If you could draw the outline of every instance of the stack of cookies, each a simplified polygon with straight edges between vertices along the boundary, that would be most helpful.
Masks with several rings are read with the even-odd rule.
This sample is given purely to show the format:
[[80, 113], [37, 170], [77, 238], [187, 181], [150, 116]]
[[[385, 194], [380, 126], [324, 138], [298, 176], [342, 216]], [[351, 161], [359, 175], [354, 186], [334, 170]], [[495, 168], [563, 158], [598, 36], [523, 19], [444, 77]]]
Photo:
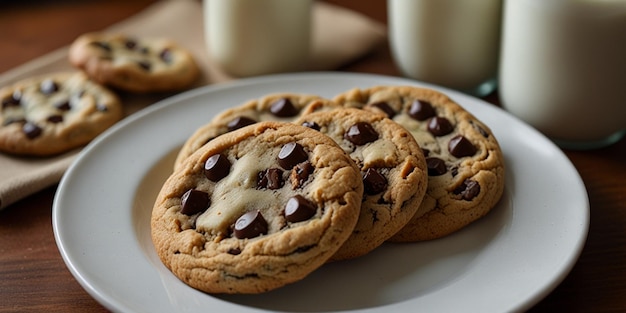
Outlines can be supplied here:
[[488, 127], [445, 95], [431, 89], [403, 86], [378, 86], [373, 88], [348, 90], [331, 99], [310, 95], [285, 93], [267, 95], [223, 112], [201, 127], [185, 142], [175, 162], [173, 173], [163, 185], [153, 208], [151, 225], [153, 242], [162, 261], [175, 275], [190, 286], [209, 293], [259, 293], [269, 291], [300, 280], [327, 262], [353, 259], [367, 254], [386, 242], [417, 242], [441, 238], [466, 226], [488, 213], [500, 199], [504, 185], [504, 162], [499, 145]]
[[69, 62], [78, 69], [71, 72], [52, 73], [26, 79], [0, 89], [0, 151], [17, 155], [42, 156], [55, 155], [86, 144], [98, 135], [123, 117], [123, 105], [115, 91], [142, 93], [177, 91], [190, 87], [199, 74], [199, 69], [188, 51], [167, 39], [129, 37], [123, 34], [91, 33], [79, 37], [72, 44], [69, 51]]

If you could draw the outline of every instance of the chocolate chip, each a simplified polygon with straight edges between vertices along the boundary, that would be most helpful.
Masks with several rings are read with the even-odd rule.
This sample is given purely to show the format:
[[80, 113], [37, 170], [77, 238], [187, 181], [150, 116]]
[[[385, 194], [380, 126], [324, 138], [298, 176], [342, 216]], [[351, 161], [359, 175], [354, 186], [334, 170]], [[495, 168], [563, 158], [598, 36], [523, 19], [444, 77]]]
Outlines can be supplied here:
[[274, 115], [278, 117], [291, 117], [296, 115], [299, 113], [298, 109], [294, 106], [290, 100], [286, 98], [281, 98], [271, 104], [270, 108], [270, 112]]
[[299, 163], [303, 162], [308, 160], [308, 154], [301, 145], [295, 142], [291, 142], [284, 145], [281, 149], [278, 155], [278, 164], [285, 169], [289, 170]]
[[216, 182], [227, 176], [229, 174], [231, 165], [230, 161], [222, 154], [216, 154], [209, 157], [206, 161], [204, 167], [205, 172], [205, 176], [211, 181]]
[[145, 55], [149, 54], [150, 51], [148, 47], [141, 47], [139, 50], [140, 53]]
[[460, 195], [463, 200], [465, 200], [469, 201], [473, 199], [479, 194], [481, 189], [479, 183], [473, 180], [467, 179], [452, 192], [456, 195]]
[[172, 54], [170, 49], [165, 49], [160, 52], [159, 56], [162, 61], [168, 64], [172, 62]]
[[49, 95], [54, 93], [58, 91], [60, 89], [59, 88], [58, 84], [54, 81], [50, 79], [45, 79], [47, 80], [42, 81], [40, 85], [40, 91], [44, 94]]
[[21, 92], [19, 91], [14, 91], [11, 96], [3, 99], [2, 102], [2, 108], [13, 107], [19, 106], [21, 102]]
[[40, 127], [35, 124], [30, 122], [26, 122], [22, 127], [22, 130], [27, 137], [27, 138], [32, 139], [33, 139], [41, 135], [43, 131]]
[[428, 125], [428, 131], [435, 136], [443, 136], [448, 134], [452, 132], [453, 131], [453, 127], [449, 120], [443, 117], [434, 117], [429, 120]]
[[111, 46], [107, 43], [106, 42], [94, 41], [96, 42], [91, 42], [90, 45], [92, 45], [101, 49], [108, 52], [111, 52], [112, 50]]
[[238, 255], [242, 252], [240, 248], [234, 247], [236, 248], [232, 248], [228, 249], [227, 253], [233, 255]]
[[487, 138], [489, 137], [489, 134], [485, 129], [471, 121], [472, 126], [484, 137]]
[[105, 105], [100, 103], [96, 105], [96, 109], [101, 112], [106, 112], [108, 111], [108, 107]]
[[238, 117], [237, 117], [229, 122], [227, 125], [228, 131], [232, 131], [249, 125], [256, 124], [254, 123], [258, 122], [250, 118], [242, 116]]
[[309, 219], [314, 216], [317, 210], [316, 206], [310, 201], [300, 195], [296, 195], [288, 200], [285, 207], [284, 212], [286, 220], [293, 223], [304, 221]]
[[449, 152], [454, 156], [458, 158], [475, 155], [476, 151], [476, 148], [468, 139], [461, 135], [457, 135], [451, 139], [448, 145]]
[[450, 170], [452, 177], [456, 177], [457, 176], [459, 171], [459, 167], [457, 166], [455, 166], [450, 169]]
[[377, 194], [385, 190], [388, 184], [386, 178], [375, 169], [374, 168], [370, 168], [366, 170], [366, 171], [363, 177], [364, 189], [365, 193], [371, 195]]
[[206, 192], [194, 189], [191, 189], [185, 192], [181, 198], [182, 204], [181, 213], [187, 215], [193, 215], [205, 211], [210, 205], [210, 198], [208, 193]]
[[151, 63], [150, 63], [147, 61], [137, 61], [137, 65], [141, 68], [146, 71], [150, 71], [151, 69]]
[[425, 148], [421, 148], [422, 152], [425, 157], [428, 157], [430, 153], [430, 150]]
[[303, 186], [313, 172], [314, 168], [311, 163], [307, 161], [308, 162], [303, 162], [296, 165], [293, 169], [291, 173], [291, 182], [294, 189]]
[[434, 157], [428, 157], [427, 159], [426, 157], [426, 162], [429, 176], [439, 176], [444, 174], [447, 172], [447, 168], [445, 163], [442, 159]]
[[241, 216], [236, 222], [234, 226], [234, 234], [238, 239], [253, 238], [265, 234], [268, 230], [268, 226], [267, 222], [262, 215], [260, 211], [257, 210], [248, 212]]
[[381, 101], [382, 102], [377, 102], [370, 104], [370, 106], [375, 107], [379, 109], [385, 113], [389, 118], [393, 118], [397, 113], [396, 112], [387, 102]]
[[47, 118], [47, 120], [48, 122], [53, 123], [59, 123], [63, 121], [63, 116], [61, 115], [52, 115]]
[[68, 111], [71, 109], [71, 105], [70, 105], [69, 101], [66, 100], [55, 104], [54, 107], [58, 109], [59, 110], [64, 111]]
[[318, 131], [322, 128], [316, 122], [312, 122], [306, 121], [302, 123], [302, 126], [304, 126]]
[[258, 189], [268, 189], [273, 190], [281, 188], [284, 184], [283, 177], [283, 170], [276, 168], [271, 168], [262, 171], [258, 173], [258, 177], [257, 186]]
[[125, 47], [130, 50], [134, 50], [137, 46], [137, 42], [136, 41], [131, 39], [127, 39], [125, 42]]
[[364, 122], [358, 122], [351, 126], [344, 134], [344, 138], [356, 145], [363, 145], [370, 142], [374, 141], [378, 139], [378, 134], [372, 126], [371, 124]]
[[425, 101], [421, 100], [414, 100], [409, 109], [408, 114], [413, 118], [419, 121], [423, 121], [436, 115], [436, 113], [430, 102]]

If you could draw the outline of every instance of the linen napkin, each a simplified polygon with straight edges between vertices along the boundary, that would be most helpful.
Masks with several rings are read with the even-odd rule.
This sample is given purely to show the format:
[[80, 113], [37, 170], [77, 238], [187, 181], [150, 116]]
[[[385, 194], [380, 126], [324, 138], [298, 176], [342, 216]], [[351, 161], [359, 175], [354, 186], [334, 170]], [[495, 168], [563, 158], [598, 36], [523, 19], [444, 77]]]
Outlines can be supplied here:
[[[166, 0], [156, 3], [134, 16], [103, 30], [137, 36], [171, 38], [180, 45], [191, 51], [203, 72], [194, 87], [223, 82], [235, 79], [224, 72], [210, 60], [205, 45], [203, 26], [202, 2], [193, 0]], [[313, 26], [311, 59], [308, 70], [332, 70], [367, 53], [386, 41], [386, 29], [384, 25], [358, 13], [337, 6], [322, 2], [314, 2], [312, 16]], [[0, 153], [0, 210], [25, 197], [57, 183], [80, 151], [77, 149], [63, 154], [46, 158], [14, 156]], [[9, 85], [19, 80], [36, 75], [60, 71], [75, 70], [67, 61], [68, 46], [59, 49], [6, 72], [0, 75], [0, 87]], [[121, 93], [119, 95], [124, 104], [127, 116], [155, 102], [173, 94], [162, 94], [137, 95]]]

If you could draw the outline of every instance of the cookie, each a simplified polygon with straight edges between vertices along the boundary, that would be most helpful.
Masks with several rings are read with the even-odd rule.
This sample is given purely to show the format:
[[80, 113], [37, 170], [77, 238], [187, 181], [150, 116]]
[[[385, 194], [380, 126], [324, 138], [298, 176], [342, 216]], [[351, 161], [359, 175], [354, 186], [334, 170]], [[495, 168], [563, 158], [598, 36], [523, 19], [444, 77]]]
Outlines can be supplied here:
[[61, 72], [26, 79], [0, 89], [0, 98], [2, 102], [0, 113], [0, 151], [20, 155], [45, 156], [57, 154], [85, 144], [122, 118], [122, 108], [118, 98], [114, 93], [102, 86], [88, 79], [82, 72]]
[[490, 129], [482, 122], [444, 94], [431, 89], [405, 86], [377, 86], [367, 89], [354, 89], [338, 95], [334, 99], [337, 104], [352, 107], [357, 107], [385, 114], [410, 131], [424, 152], [427, 164], [429, 177], [427, 191], [419, 210], [407, 225], [389, 240], [397, 242], [410, 242], [434, 239], [448, 235], [468, 225], [488, 213], [497, 204], [504, 191], [505, 167], [503, 154], [497, 141]]
[[352, 234], [332, 259], [341, 260], [362, 256], [375, 249], [404, 227], [418, 209], [426, 191], [428, 175], [424, 156], [417, 143], [410, 133], [400, 125], [383, 115], [362, 110], [349, 108], [339, 108], [333, 110], [314, 113], [302, 116], [296, 123], [315, 129], [328, 136], [340, 145], [351, 157], [360, 169], [364, 187], [359, 219]]
[[179, 278], [190, 286], [209, 293], [261, 293], [301, 280], [328, 260], [351, 234], [358, 218], [363, 188], [359, 170], [354, 163], [333, 140], [314, 130], [290, 123], [274, 122], [260, 122], [218, 137], [203, 146], [184, 161], [165, 182], [154, 205], [151, 221], [152, 238], [157, 252], [163, 263]]
[[211, 121], [197, 129], [188, 139], [183, 145], [179, 152], [175, 163], [175, 167], [184, 161], [184, 159], [207, 142], [220, 135], [228, 132], [257, 122], [266, 121], [270, 121], [291, 122], [300, 116], [302, 110], [312, 104], [329, 105], [331, 101], [315, 95], [291, 93], [273, 93], [258, 99], [250, 100], [238, 106], [224, 111], [214, 117]]
[[79, 37], [71, 44], [69, 52], [69, 60], [72, 65], [86, 72], [89, 77], [102, 84], [123, 90], [139, 93], [177, 91], [190, 87], [199, 74], [199, 69], [190, 52], [170, 40], [162, 38], [143, 38], [127, 36], [123, 34], [105, 33], [88, 33]]

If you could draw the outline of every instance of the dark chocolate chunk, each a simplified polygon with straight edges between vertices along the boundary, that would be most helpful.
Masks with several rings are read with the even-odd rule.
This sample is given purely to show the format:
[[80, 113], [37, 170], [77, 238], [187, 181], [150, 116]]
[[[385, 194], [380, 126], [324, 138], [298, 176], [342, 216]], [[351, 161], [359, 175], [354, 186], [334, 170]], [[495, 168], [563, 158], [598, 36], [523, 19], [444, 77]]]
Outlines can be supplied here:
[[63, 116], [61, 115], [52, 115], [47, 118], [47, 120], [48, 122], [53, 123], [61, 123], [63, 120]]
[[55, 104], [54, 107], [61, 111], [68, 111], [71, 109], [71, 105], [70, 105], [69, 101], [66, 100]]
[[137, 41], [136, 41], [132, 39], [127, 39], [125, 42], [125, 47], [130, 50], [134, 50], [137, 46]]
[[303, 126], [319, 131], [320, 131], [321, 127], [316, 122], [312, 122], [306, 121], [302, 123], [302, 127]]
[[414, 100], [409, 108], [408, 113], [411, 117], [419, 121], [423, 121], [436, 115], [436, 113], [430, 102], [425, 101], [421, 100]]
[[248, 212], [241, 216], [236, 222], [234, 226], [234, 234], [238, 239], [252, 238], [257, 237], [268, 232], [268, 224], [259, 210]]
[[206, 192], [194, 189], [191, 189], [185, 192], [181, 198], [182, 204], [181, 213], [187, 215], [193, 215], [205, 211], [210, 205], [210, 198], [208, 193]]
[[47, 95], [53, 94], [59, 90], [59, 88], [58, 84], [54, 81], [50, 79], [45, 79], [47, 80], [42, 81], [40, 85], [40, 92]]
[[281, 98], [271, 104], [270, 108], [270, 112], [274, 115], [278, 117], [293, 117], [299, 113], [298, 109], [294, 106], [290, 100], [286, 98]]
[[21, 101], [21, 92], [17, 91], [14, 91], [11, 96], [6, 98], [2, 100], [2, 108], [12, 107], [16, 107], [20, 105]]
[[108, 111], [108, 107], [106, 105], [99, 103], [96, 105], [96, 109], [101, 112], [106, 112]]
[[27, 137], [27, 138], [32, 139], [33, 139], [41, 135], [43, 131], [40, 127], [35, 124], [30, 122], [26, 122], [22, 127], [22, 130]]
[[397, 113], [396, 112], [387, 102], [381, 101], [382, 102], [377, 102], [370, 104], [370, 106], [375, 107], [379, 109], [385, 113], [389, 118], [393, 118]]
[[374, 141], [378, 139], [378, 134], [371, 124], [364, 122], [358, 122], [350, 127], [344, 134], [344, 138], [356, 145], [363, 145], [370, 142]]
[[96, 42], [91, 42], [90, 44], [99, 48], [105, 51], [110, 52], [113, 50], [109, 44], [105, 42], [95, 41]]
[[249, 125], [256, 124], [254, 123], [258, 122], [250, 118], [243, 116], [239, 116], [232, 120], [227, 124], [228, 131], [232, 131]]
[[137, 65], [141, 68], [146, 71], [150, 71], [151, 69], [151, 63], [147, 61], [137, 61]]
[[456, 195], [460, 195], [463, 200], [465, 200], [469, 201], [473, 199], [479, 194], [481, 189], [479, 183], [473, 180], [467, 179], [452, 192]]
[[271, 168], [262, 171], [258, 173], [258, 177], [257, 186], [258, 189], [268, 189], [273, 190], [281, 188], [284, 184], [283, 177], [283, 170], [276, 168]]
[[309, 176], [313, 173], [314, 169], [311, 163], [307, 161], [308, 162], [303, 162], [298, 164], [293, 168], [291, 176], [291, 182], [294, 189], [302, 186], [308, 180]]
[[291, 142], [284, 145], [281, 149], [278, 155], [278, 164], [285, 169], [289, 170], [299, 163], [303, 162], [308, 160], [308, 154], [301, 145], [295, 142]]
[[428, 174], [430, 176], [439, 176], [445, 174], [447, 171], [447, 167], [445, 163], [442, 159], [434, 157], [429, 157], [425, 159], [427, 164]]
[[422, 152], [425, 157], [428, 157], [430, 153], [430, 150], [425, 148], [421, 148]]
[[238, 255], [242, 252], [240, 248], [234, 247], [236, 248], [231, 248], [226, 252], [229, 254], [234, 255]]
[[363, 177], [364, 189], [365, 193], [371, 195], [377, 194], [385, 190], [387, 187], [388, 182], [387, 182], [386, 178], [375, 169], [373, 168], [368, 168], [365, 173]]
[[465, 137], [461, 135], [457, 135], [451, 139], [448, 145], [449, 151], [452, 155], [458, 158], [474, 155], [477, 151], [475, 146]]
[[435, 136], [443, 136], [448, 134], [452, 132], [454, 128], [453, 127], [449, 120], [443, 117], [434, 117], [429, 120], [428, 125], [428, 131]]
[[304, 221], [309, 219], [314, 216], [317, 210], [316, 206], [311, 202], [302, 196], [300, 195], [296, 195], [288, 200], [285, 207], [284, 212], [286, 220], [293, 223]]
[[172, 53], [170, 49], [165, 49], [160, 52], [159, 56], [162, 61], [168, 64], [170, 64], [172, 61], [172, 57], [173, 59]]
[[231, 165], [230, 161], [222, 154], [216, 154], [211, 156], [206, 160], [204, 168], [205, 172], [205, 176], [211, 181], [216, 182], [227, 176], [229, 174]]

